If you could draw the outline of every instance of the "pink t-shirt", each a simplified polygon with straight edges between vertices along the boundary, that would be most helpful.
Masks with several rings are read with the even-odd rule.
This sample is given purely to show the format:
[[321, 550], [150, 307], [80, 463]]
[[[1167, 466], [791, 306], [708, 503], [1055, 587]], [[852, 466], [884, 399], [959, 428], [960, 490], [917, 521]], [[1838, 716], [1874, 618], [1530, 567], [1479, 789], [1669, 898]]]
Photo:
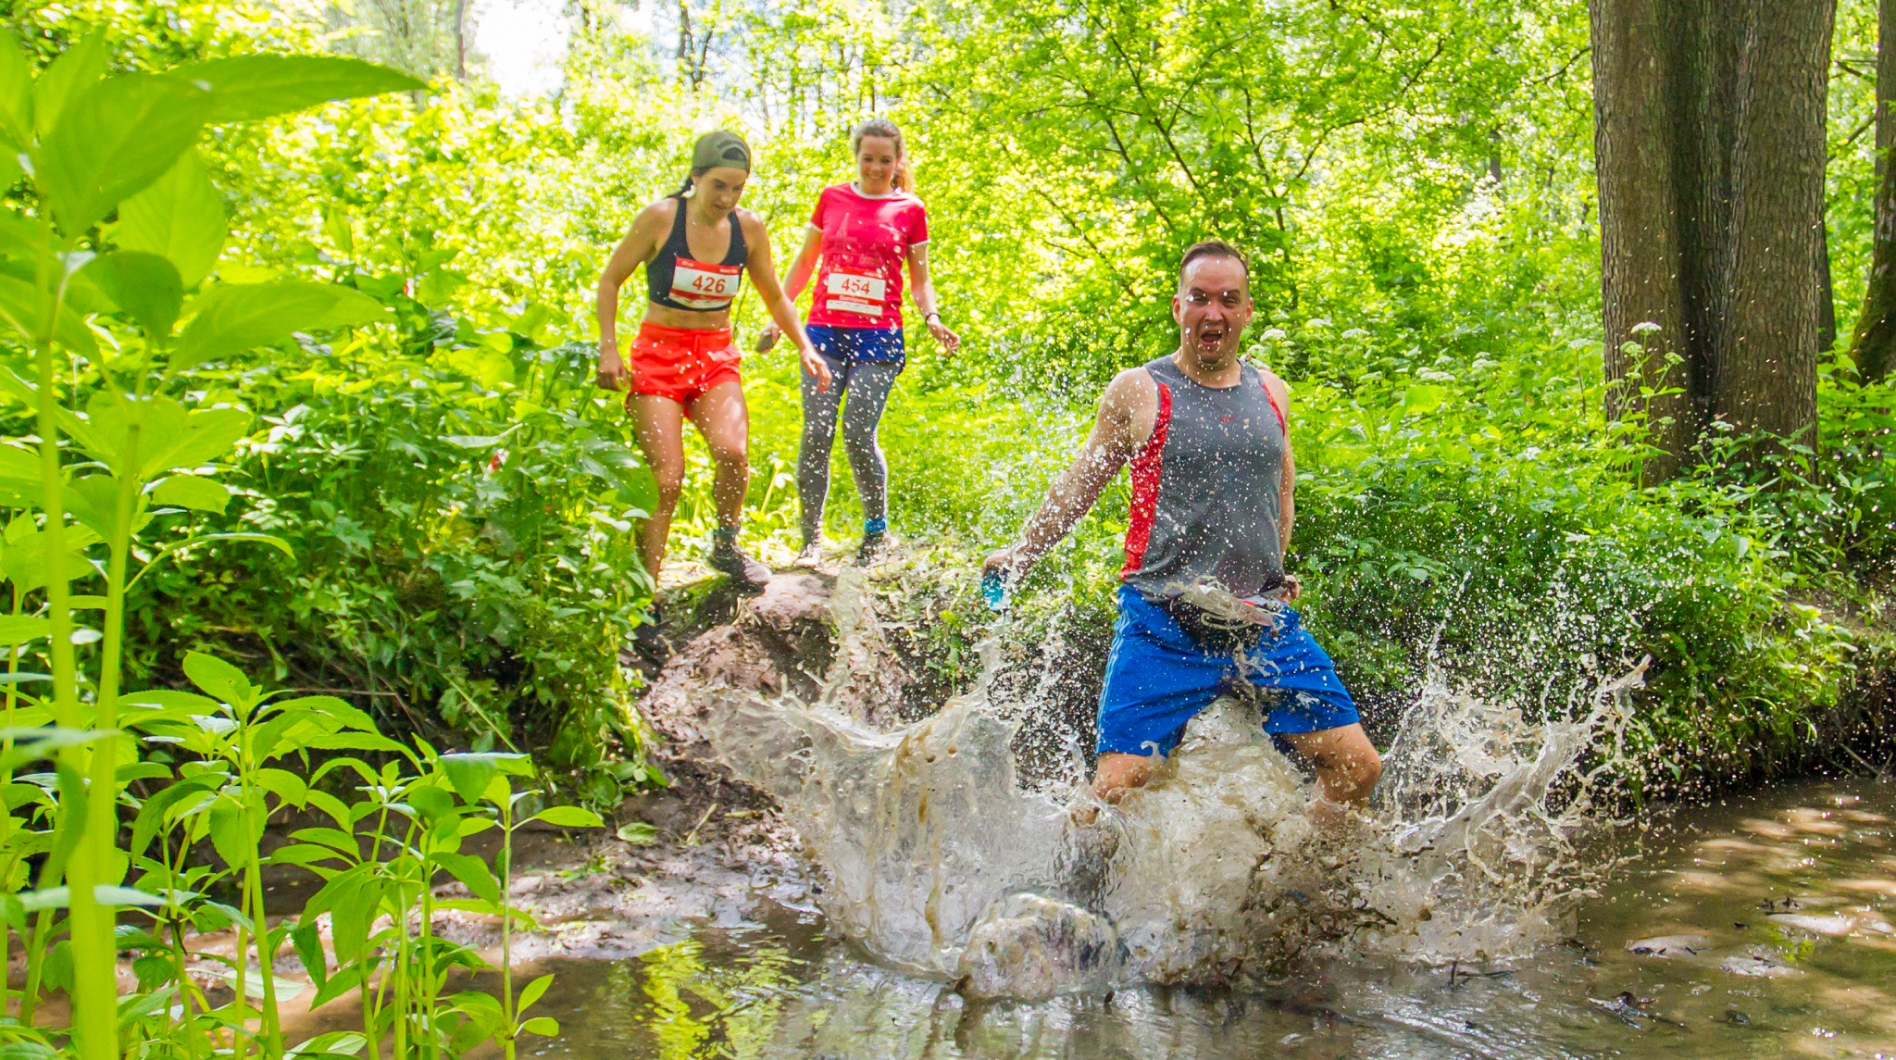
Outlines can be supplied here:
[[808, 324], [839, 327], [889, 329], [902, 327], [903, 270], [908, 248], [928, 242], [926, 210], [919, 198], [902, 191], [879, 197], [868, 197], [848, 184], [827, 187], [820, 194], [810, 223], [823, 235], [821, 264]]

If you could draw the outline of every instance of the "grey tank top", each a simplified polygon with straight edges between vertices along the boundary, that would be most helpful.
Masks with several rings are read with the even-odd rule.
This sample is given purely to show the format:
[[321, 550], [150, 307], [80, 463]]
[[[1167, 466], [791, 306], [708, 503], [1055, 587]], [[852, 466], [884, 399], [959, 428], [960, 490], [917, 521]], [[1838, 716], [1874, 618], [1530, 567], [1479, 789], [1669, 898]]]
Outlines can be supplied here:
[[1167, 355], [1144, 366], [1158, 387], [1158, 413], [1152, 433], [1131, 461], [1132, 508], [1121, 578], [1153, 602], [1169, 599], [1191, 584], [1211, 581], [1242, 598], [1277, 588], [1283, 577], [1280, 531], [1282, 477], [1286, 438], [1283, 418], [1258, 369], [1244, 364], [1239, 385], [1216, 389], [1193, 382]]

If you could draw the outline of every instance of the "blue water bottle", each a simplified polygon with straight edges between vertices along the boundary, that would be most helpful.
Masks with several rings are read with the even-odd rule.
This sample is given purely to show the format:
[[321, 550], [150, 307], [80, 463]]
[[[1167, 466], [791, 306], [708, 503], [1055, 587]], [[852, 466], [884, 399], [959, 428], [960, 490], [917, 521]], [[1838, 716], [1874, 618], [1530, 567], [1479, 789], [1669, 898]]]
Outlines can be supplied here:
[[1005, 611], [1009, 604], [1009, 577], [1003, 569], [991, 568], [983, 571], [981, 583], [983, 597], [990, 610], [997, 612]]

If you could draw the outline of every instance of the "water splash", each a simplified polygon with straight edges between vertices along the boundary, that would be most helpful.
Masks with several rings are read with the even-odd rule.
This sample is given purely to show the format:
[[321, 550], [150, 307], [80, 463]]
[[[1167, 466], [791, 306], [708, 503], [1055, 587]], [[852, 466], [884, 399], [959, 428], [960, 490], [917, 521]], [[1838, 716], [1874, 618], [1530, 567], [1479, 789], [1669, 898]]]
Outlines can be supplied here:
[[[992, 659], [978, 685], [921, 722], [885, 730], [844, 713], [831, 693], [812, 703], [724, 693], [707, 734], [722, 761], [778, 798], [826, 880], [821, 901], [833, 928], [901, 967], [958, 981], [970, 995], [1028, 997], [1101, 990], [1116, 983], [1228, 981], [1279, 972], [1314, 952], [1356, 951], [1434, 962], [1518, 957], [1566, 933], [1567, 906], [1598, 876], [1575, 852], [1574, 839], [1598, 821], [1593, 793], [1622, 761], [1632, 691], [1644, 667], [1549, 710], [1535, 723], [1518, 707], [1485, 703], [1432, 673], [1403, 717], [1374, 808], [1318, 824], [1307, 810], [1314, 793], [1307, 776], [1262, 733], [1255, 705], [1227, 698], [1202, 713], [1145, 788], [1104, 809], [1072, 782], [1024, 791], [1010, 746], [1032, 706], [993, 702]], [[836, 623], [844, 639], [875, 635], [873, 617], [857, 602]], [[829, 676], [831, 690], [855, 680], [839, 670]]]

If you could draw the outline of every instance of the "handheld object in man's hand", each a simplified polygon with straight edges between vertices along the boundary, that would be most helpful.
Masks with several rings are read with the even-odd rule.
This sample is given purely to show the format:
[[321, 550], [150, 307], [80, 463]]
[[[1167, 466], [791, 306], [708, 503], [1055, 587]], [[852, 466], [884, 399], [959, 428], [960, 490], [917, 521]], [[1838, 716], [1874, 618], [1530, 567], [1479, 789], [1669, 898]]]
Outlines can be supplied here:
[[983, 597], [990, 610], [1003, 613], [1011, 605], [1009, 579], [1005, 572], [999, 569], [988, 569], [983, 572], [981, 583]]

